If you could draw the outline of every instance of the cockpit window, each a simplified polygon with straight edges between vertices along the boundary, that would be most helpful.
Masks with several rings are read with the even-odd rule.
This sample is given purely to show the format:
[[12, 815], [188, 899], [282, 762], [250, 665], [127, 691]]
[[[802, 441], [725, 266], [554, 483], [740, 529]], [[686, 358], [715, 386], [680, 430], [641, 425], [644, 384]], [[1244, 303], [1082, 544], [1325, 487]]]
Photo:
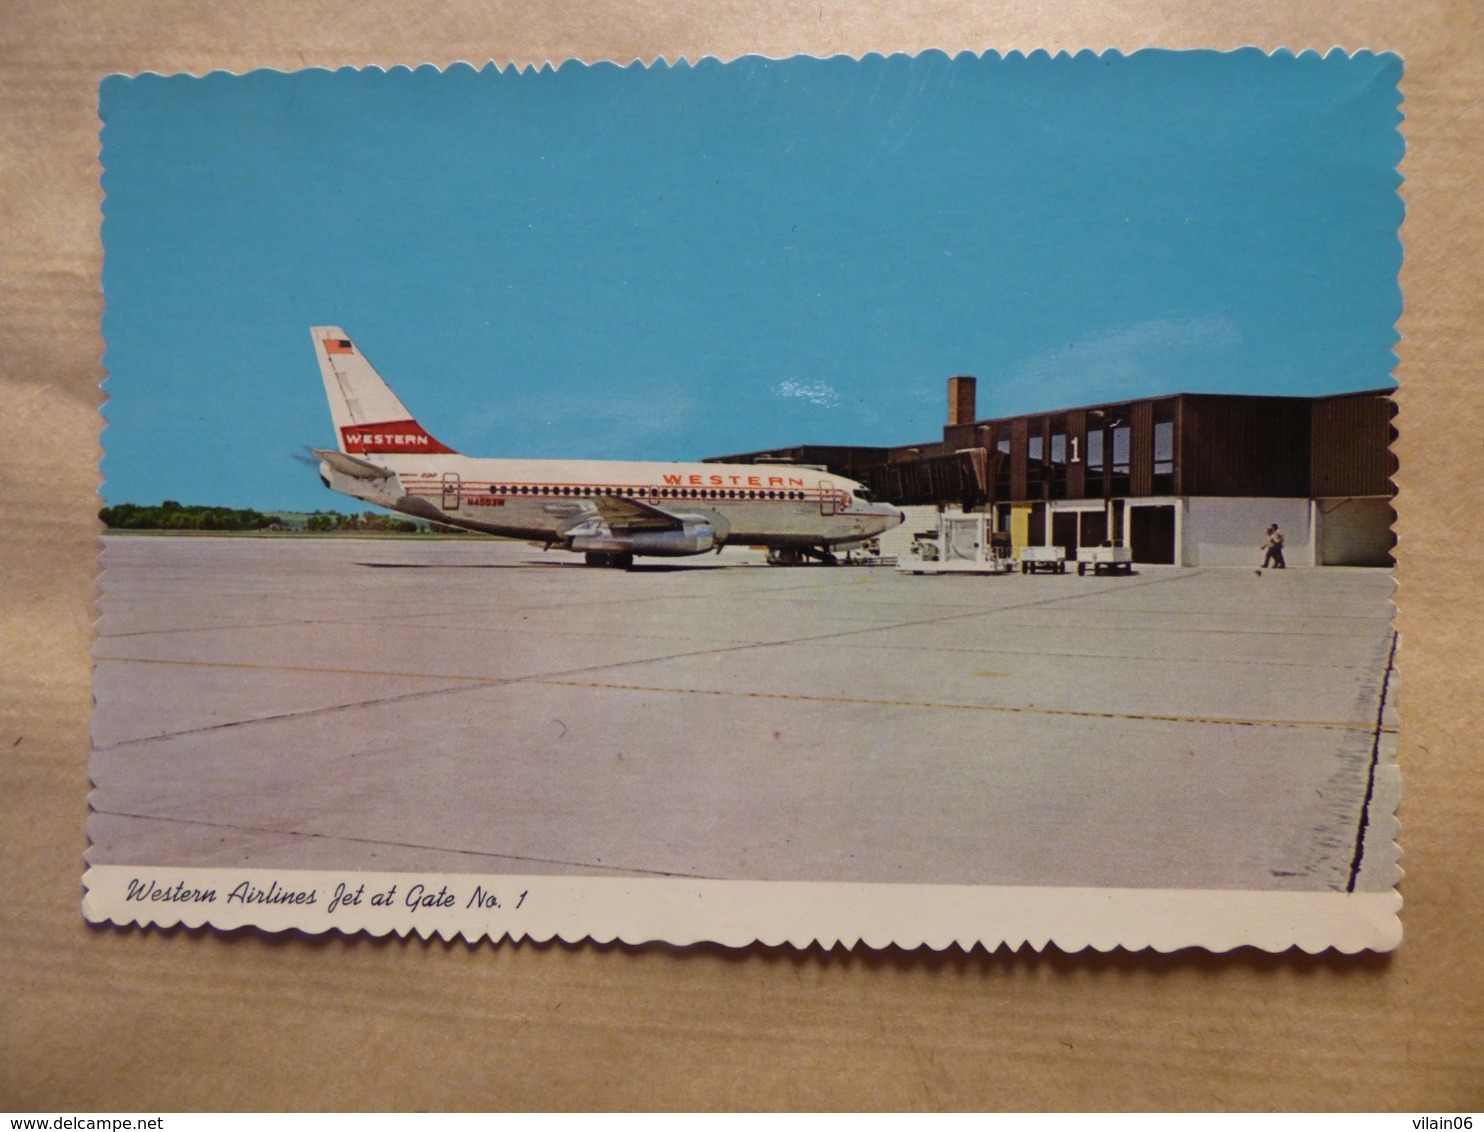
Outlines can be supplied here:
[[853, 492], [854, 497], [866, 502], [874, 502], [874, 498], [868, 490], [863, 488], [855, 488]]

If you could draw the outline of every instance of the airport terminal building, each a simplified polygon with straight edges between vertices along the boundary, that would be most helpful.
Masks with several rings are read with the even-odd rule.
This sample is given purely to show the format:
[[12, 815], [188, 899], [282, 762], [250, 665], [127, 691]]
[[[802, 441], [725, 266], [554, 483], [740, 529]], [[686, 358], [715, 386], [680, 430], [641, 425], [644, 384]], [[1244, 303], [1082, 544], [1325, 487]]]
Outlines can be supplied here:
[[1392, 563], [1394, 401], [1389, 390], [1369, 390], [1315, 398], [1183, 393], [1004, 418], [975, 420], [975, 379], [957, 376], [949, 381], [949, 415], [941, 441], [893, 448], [807, 445], [713, 458], [717, 462], [785, 463], [821, 467], [866, 484], [878, 497], [908, 509], [907, 523], [883, 537], [883, 553], [905, 554], [914, 531], [934, 525], [937, 511], [949, 508], [992, 513], [996, 530], [1009, 533], [1013, 547], [1061, 545], [1073, 558], [1077, 549], [1111, 542], [1127, 544], [1138, 563], [1196, 566], [1252, 566], [1260, 562], [1265, 529], [1276, 522], [1285, 535], [1288, 565], [1386, 566]]

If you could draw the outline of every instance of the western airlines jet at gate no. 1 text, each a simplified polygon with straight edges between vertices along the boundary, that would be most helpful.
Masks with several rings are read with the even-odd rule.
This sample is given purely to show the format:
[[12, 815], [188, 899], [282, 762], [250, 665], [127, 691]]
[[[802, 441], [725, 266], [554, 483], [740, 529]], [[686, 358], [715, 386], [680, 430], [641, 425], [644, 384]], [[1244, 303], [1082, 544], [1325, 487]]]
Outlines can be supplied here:
[[807, 556], [833, 565], [835, 549], [857, 544], [904, 521], [899, 509], [873, 500], [861, 484], [821, 471], [793, 466], [472, 458], [451, 450], [422, 428], [340, 327], [311, 328], [336, 432], [337, 449], [314, 450], [326, 486], [374, 505], [467, 530], [528, 540], [585, 554], [588, 565], [629, 567], [636, 555], [676, 557], [718, 551], [727, 543], [769, 547], [771, 561], [800, 561]]

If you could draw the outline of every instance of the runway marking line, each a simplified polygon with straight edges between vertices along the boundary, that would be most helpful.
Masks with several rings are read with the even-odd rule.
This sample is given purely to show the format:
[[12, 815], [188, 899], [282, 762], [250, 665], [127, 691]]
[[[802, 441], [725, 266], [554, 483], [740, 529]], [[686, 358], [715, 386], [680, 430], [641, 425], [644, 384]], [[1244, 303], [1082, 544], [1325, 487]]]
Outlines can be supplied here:
[[[718, 880], [726, 878], [697, 873], [669, 871], [618, 865], [507, 853], [489, 850], [468, 849], [404, 841], [386, 840], [349, 835], [197, 819], [110, 809], [95, 809], [93, 813], [129, 819], [284, 837], [331, 841], [477, 857], [582, 868], [601, 873], [612, 872], [680, 879]], [[402, 869], [394, 871], [415, 871]]]
[[1370, 811], [1375, 795], [1377, 769], [1381, 759], [1380, 738], [1388, 729], [1383, 723], [1399, 640], [1398, 634], [1393, 630], [1387, 666], [1378, 701], [1374, 735], [1368, 768], [1366, 789], [1346, 891], [1353, 894], [1363, 867], [1368, 828], [1371, 822]]
[[508, 683], [521, 677], [505, 677], [388, 671], [314, 666], [160, 658], [95, 656], [93, 660], [117, 663], [129, 663], [294, 673], [302, 673], [465, 682], [470, 683]]
[[[1247, 720], [1230, 718], [1108, 712], [1001, 705], [982, 705], [804, 696], [795, 694], [697, 689], [678, 689], [559, 680], [556, 673], [546, 678], [535, 676], [502, 678], [474, 675], [434, 675], [296, 666], [137, 658], [94, 657], [95, 660], [196, 666], [370, 676], [405, 676], [410, 679], [452, 681], [463, 685], [394, 696], [359, 706], [436, 694], [448, 694], [490, 686], [521, 683], [669, 693], [741, 697], [787, 701], [937, 709], [1139, 721], [1185, 722], [1227, 726], [1292, 727], [1337, 730], [1371, 730], [1369, 725], [1340, 721]], [[985, 609], [971, 610], [877, 626], [847, 629], [788, 640], [746, 643], [636, 661], [623, 661], [574, 670], [571, 675], [587, 671], [785, 645], [814, 644], [873, 633], [892, 628], [920, 627], [1082, 601], [1105, 593], [1101, 588], [1080, 593], [1052, 596]], [[1189, 581], [1207, 572], [1197, 569], [1185, 575], [1144, 579], [1122, 588], [1124, 590]], [[245, 720], [217, 726], [236, 726], [250, 721]]]
[[[369, 670], [149, 658], [125, 658], [95, 657], [104, 661], [196, 667], [307, 673], [441, 681], [468, 686], [537, 685], [608, 690], [737, 697], [807, 703], [840, 704], [1016, 714], [1239, 726], [1289, 727], [1372, 732], [1376, 726], [1368, 722], [1249, 719], [1153, 713], [1134, 713], [1012, 705], [984, 705], [718, 689], [681, 688], [601, 682], [589, 682], [530, 676], [500, 676], [404, 673]], [[1382, 726], [1379, 733], [1396, 734], [1396, 726]], [[460, 688], [434, 689], [454, 692]], [[389, 701], [373, 700], [370, 704]]]
[[[527, 678], [510, 683], [610, 690], [775, 700], [791, 702], [888, 707], [1108, 719], [1128, 721], [1146, 721], [1253, 727], [1287, 727], [1372, 732], [1375, 725], [1367, 722], [1249, 719], [1153, 713], [1133, 713], [1012, 705], [987, 705], [850, 697], [843, 697], [750, 691], [666, 687], [534, 678]], [[1383, 731], [1394, 734], [1396, 727], [1383, 727]]]

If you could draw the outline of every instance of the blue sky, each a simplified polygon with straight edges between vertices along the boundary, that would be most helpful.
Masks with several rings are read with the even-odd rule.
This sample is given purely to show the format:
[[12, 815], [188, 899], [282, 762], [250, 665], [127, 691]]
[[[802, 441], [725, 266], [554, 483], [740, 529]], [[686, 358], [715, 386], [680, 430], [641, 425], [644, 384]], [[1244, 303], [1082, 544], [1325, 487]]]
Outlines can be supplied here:
[[334, 441], [307, 327], [341, 324], [433, 435], [470, 455], [680, 460], [795, 443], [905, 444], [940, 436], [950, 374], [977, 375], [981, 417], [1180, 391], [1316, 394], [1389, 385], [1400, 305], [1400, 60], [1393, 55], [1266, 55], [1254, 49], [1235, 52], [760, 59], [657, 66], [361, 71], [110, 77], [100, 87], [104, 171], [105, 500], [312, 509], [338, 505], [293, 453]]

